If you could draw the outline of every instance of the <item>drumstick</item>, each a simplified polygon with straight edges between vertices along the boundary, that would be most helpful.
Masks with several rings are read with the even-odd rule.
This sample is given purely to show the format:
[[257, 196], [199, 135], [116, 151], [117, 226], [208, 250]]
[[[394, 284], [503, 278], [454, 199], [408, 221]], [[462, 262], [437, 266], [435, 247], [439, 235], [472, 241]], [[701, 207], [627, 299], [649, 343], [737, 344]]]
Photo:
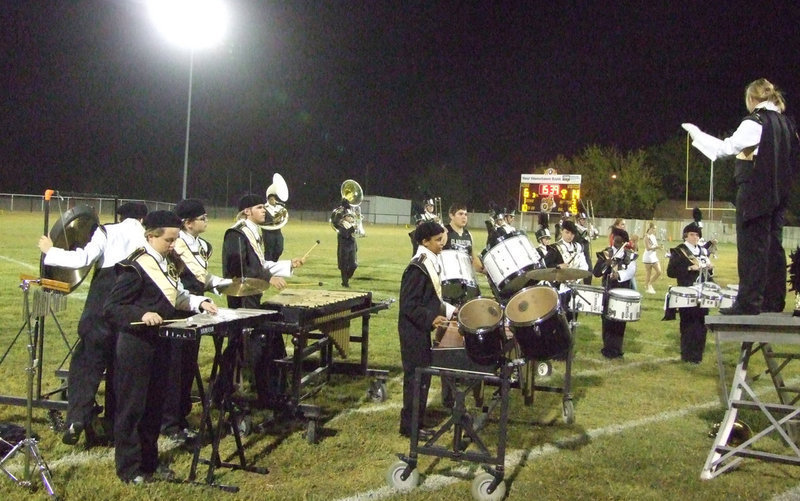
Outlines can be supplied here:
[[320, 282], [313, 283], [315, 282], [297, 283], [291, 283], [287, 282], [287, 287], [308, 286], [322, 286], [324, 282]]
[[309, 249], [301, 259], [301, 260], [305, 260], [311, 252], [316, 246], [320, 244], [320, 240], [316, 240], [315, 244]]
[[[186, 319], [165, 319], [167, 320], [162, 320], [162, 323], [170, 323], [177, 322], [185, 320]], [[147, 324], [143, 321], [139, 321], [135, 322], [131, 322], [130, 325], [134, 326], [135, 325], [143, 325]]]

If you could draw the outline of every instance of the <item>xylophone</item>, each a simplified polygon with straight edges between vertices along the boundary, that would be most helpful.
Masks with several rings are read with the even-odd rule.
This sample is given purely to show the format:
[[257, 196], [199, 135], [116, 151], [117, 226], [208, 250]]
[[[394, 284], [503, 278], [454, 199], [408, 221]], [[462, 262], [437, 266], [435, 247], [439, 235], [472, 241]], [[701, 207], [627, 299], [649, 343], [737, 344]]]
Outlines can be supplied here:
[[[227, 422], [236, 422], [240, 417], [238, 409], [233, 403], [232, 398], [233, 388], [226, 386], [226, 381], [218, 381], [218, 375], [232, 374], [235, 370], [233, 357], [223, 357], [223, 342], [227, 339], [229, 343], [241, 343], [243, 330], [261, 325], [276, 312], [264, 309], [239, 309], [219, 308], [218, 313], [214, 315], [203, 313], [187, 318], [163, 324], [159, 329], [159, 336], [189, 342], [198, 342], [202, 336], [210, 336], [214, 342], [215, 353], [210, 376], [208, 391], [203, 391], [202, 379], [198, 369], [196, 377], [203, 408], [203, 415], [198, 436], [203, 437], [207, 431], [210, 435], [212, 449], [209, 459], [200, 459], [201, 439], [195, 442], [192, 462], [189, 477], [189, 482], [194, 482], [197, 474], [197, 466], [201, 461], [209, 465], [205, 484], [233, 492], [238, 491], [238, 487], [218, 484], [214, 480], [214, 470], [219, 467], [225, 467], [259, 473], [267, 473], [268, 469], [247, 465], [238, 426], [232, 427], [236, 444], [236, 454], [239, 459], [239, 464], [225, 462], [220, 459], [219, 450], [220, 440]], [[216, 425], [211, 420], [211, 410], [215, 407], [219, 409]], [[223, 390], [215, 391], [218, 385]]]

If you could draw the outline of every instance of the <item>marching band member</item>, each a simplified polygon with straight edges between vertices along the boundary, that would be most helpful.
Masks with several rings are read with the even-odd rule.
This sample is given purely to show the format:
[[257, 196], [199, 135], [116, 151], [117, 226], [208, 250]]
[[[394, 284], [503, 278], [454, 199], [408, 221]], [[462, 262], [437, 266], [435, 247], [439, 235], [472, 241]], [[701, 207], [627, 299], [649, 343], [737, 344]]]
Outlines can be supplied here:
[[[226, 279], [208, 272], [208, 261], [212, 252], [212, 245], [199, 235], [207, 230], [207, 214], [202, 201], [195, 199], [184, 199], [175, 206], [175, 213], [182, 221], [179, 237], [174, 244], [174, 250], [183, 263], [183, 270], [180, 276], [184, 288], [194, 295], [201, 296], [206, 292], [231, 283], [231, 279]], [[191, 396], [191, 387], [198, 370], [199, 341], [176, 339], [170, 341], [171, 357], [169, 375], [166, 381], [166, 391], [162, 422], [162, 433], [183, 444], [197, 436], [190, 428], [187, 419], [192, 407]]]
[[645, 247], [645, 251], [643, 255], [643, 260], [646, 270], [646, 292], [650, 294], [655, 294], [656, 292], [652, 284], [657, 281], [662, 273], [660, 261], [657, 252], [661, 247], [656, 236], [656, 227], [654, 222], [650, 222], [644, 238]]
[[518, 231], [510, 224], [514, 219], [513, 211], [510, 212], [505, 209], [497, 209], [491, 220], [486, 220], [487, 232], [487, 243], [486, 248], [493, 248], [503, 237], [514, 235]]
[[[737, 185], [736, 206], [736, 224], [738, 257], [739, 291], [732, 308], [719, 309], [722, 314], [745, 314], [756, 315], [762, 312], [782, 312], [785, 305], [787, 274], [785, 252], [782, 245], [782, 234], [787, 204], [795, 178], [800, 170], [798, 158], [800, 143], [794, 121], [785, 115], [785, 102], [781, 92], [768, 80], [761, 78], [750, 83], [745, 90], [745, 102], [749, 115], [744, 118], [732, 136], [722, 140], [705, 133], [692, 123], [681, 124], [691, 137], [693, 146], [711, 160], [732, 156], [736, 156], [734, 177]], [[763, 271], [754, 273], [751, 265], [755, 260]]]
[[[474, 270], [481, 273], [484, 272], [483, 266], [480, 260], [473, 252], [473, 242], [471, 234], [467, 228], [468, 216], [466, 205], [458, 203], [455, 203], [450, 206], [448, 213], [450, 219], [450, 223], [444, 226], [447, 232], [447, 242], [444, 249], [450, 249], [457, 250], [464, 253], [470, 257]], [[478, 290], [477, 295], [481, 295]]]
[[[304, 260], [297, 258], [275, 262], [264, 260], [265, 251], [261, 230], [266, 218], [266, 200], [263, 195], [249, 194], [242, 197], [239, 202], [237, 220], [225, 233], [223, 242], [222, 257], [223, 274], [225, 278], [254, 278], [267, 281], [279, 291], [287, 286], [284, 277], [292, 276], [293, 270], [303, 265]], [[260, 405], [264, 407], [274, 406], [276, 398], [282, 393], [281, 383], [275, 375], [278, 373], [274, 360], [286, 356], [285, 347], [282, 335], [255, 329], [250, 346], [250, 352], [246, 354], [250, 360]], [[242, 297], [228, 296], [227, 303], [230, 308], [260, 308], [262, 294]]]
[[341, 275], [343, 287], [350, 288], [349, 282], [358, 266], [357, 259], [357, 243], [355, 238], [355, 234], [357, 227], [355, 219], [355, 215], [350, 204], [347, 199], [343, 198], [339, 208], [343, 214], [335, 226], [337, 233], [337, 262]]
[[[576, 224], [568, 219], [561, 222], [561, 238], [552, 246], [555, 252], [549, 264], [545, 261], [548, 267], [555, 267], [563, 269], [568, 268], [589, 271], [588, 263], [586, 261], [581, 244], [574, 242], [578, 232]], [[568, 305], [572, 299], [571, 290], [567, 284], [572, 282], [577, 283], [581, 281], [572, 281], [564, 283], [557, 284], [562, 304]], [[571, 321], [576, 313], [569, 311], [566, 315]]]
[[[275, 229], [263, 229], [263, 235], [265, 251], [265, 260], [274, 262], [278, 261], [284, 250], [284, 237], [280, 228]], [[269, 193], [267, 197], [267, 203], [265, 206], [266, 210], [269, 215], [269, 220], [272, 220], [282, 212], [286, 210], [275, 193]]]
[[[627, 232], [623, 229], [615, 228], [613, 236], [613, 244], [603, 251], [597, 253], [598, 260], [594, 266], [593, 273], [595, 277], [602, 277], [602, 283], [606, 291], [616, 288], [631, 288], [630, 283], [636, 272], [636, 255], [626, 248], [626, 244], [629, 240]], [[600, 352], [606, 359], [617, 359], [623, 357], [622, 346], [626, 326], [626, 322], [618, 321], [609, 318], [604, 314], [602, 318], [602, 329], [603, 347]], [[607, 301], [603, 308], [607, 308]]]
[[[415, 231], [415, 240], [419, 243], [418, 251], [403, 273], [400, 290], [398, 328], [403, 369], [403, 405], [400, 415], [400, 433], [405, 436], [410, 436], [412, 427], [412, 415], [414, 390], [413, 383], [416, 368], [429, 366], [431, 362], [431, 332], [452, 317], [456, 308], [442, 300], [441, 291], [439, 255], [445, 244], [446, 233], [441, 225], [432, 221], [427, 221], [420, 224]], [[431, 432], [422, 428], [430, 382], [430, 375], [424, 375], [421, 383], [419, 403], [419, 438], [426, 439], [431, 436]]]
[[[94, 263], [96, 267], [78, 326], [79, 341], [72, 352], [68, 380], [68, 406], [66, 420], [67, 429], [62, 437], [62, 442], [69, 445], [76, 445], [82, 432], [86, 430], [88, 445], [111, 439], [115, 416], [114, 355], [117, 334], [103, 317], [103, 304], [116, 279], [117, 273], [115, 265], [145, 243], [144, 230], [141, 222], [147, 214], [147, 208], [143, 203], [129, 202], [118, 206], [117, 213], [121, 219], [120, 223], [101, 225], [95, 230], [89, 243], [84, 247], [72, 251], [53, 247], [53, 241], [47, 236], [41, 236], [38, 245], [44, 255], [44, 264], [78, 269]], [[95, 396], [105, 371], [105, 403], [103, 423], [103, 437], [99, 437], [91, 425], [95, 412]]]
[[[435, 211], [435, 203], [434, 199], [425, 199], [423, 202], [423, 212], [416, 216], [416, 225], [419, 226], [422, 222], [431, 221], [441, 223], [438, 216]], [[415, 240], [415, 229], [408, 233], [412, 243], [412, 256], [416, 255], [418, 247], [418, 244]]]
[[[710, 260], [707, 249], [698, 244], [703, 232], [697, 223], [693, 222], [683, 228], [684, 243], [671, 250], [667, 271], [669, 277], [677, 279], [677, 286], [691, 286], [699, 282], [702, 283], [701, 276], [708, 276], [713, 274], [713, 265]], [[680, 349], [682, 361], [697, 364], [701, 363], [706, 342], [707, 328], [704, 323], [704, 318], [708, 313], [708, 309], [697, 306], [678, 308], [680, 319]]]
[[[592, 269], [591, 248], [591, 242], [599, 236], [599, 232], [592, 224], [588, 222], [588, 217], [586, 212], [578, 212], [576, 219], [576, 227], [578, 231], [575, 241], [583, 247], [584, 256], [588, 266], [588, 269]], [[592, 276], [590, 276], [583, 280], [585, 284], [590, 285], [592, 280]]]
[[218, 308], [209, 298], [192, 295], [182, 287], [180, 279], [180, 261], [172, 252], [183, 221], [171, 211], [156, 211], [148, 214], [144, 221], [146, 244], [117, 265], [117, 279], [106, 299], [103, 309], [104, 316], [118, 333], [115, 361], [115, 383], [118, 399], [114, 434], [116, 474], [122, 481], [140, 484], [150, 480], [153, 475], [159, 475], [166, 479], [175, 475], [165, 466], [159, 466], [157, 441], [160, 429], [162, 408], [165, 394], [164, 375], [168, 373], [170, 360], [169, 341], [158, 334], [158, 327], [166, 319], [174, 318], [177, 310], [216, 313]]
[[[450, 207], [448, 213], [450, 221], [445, 227], [447, 234], [447, 239], [444, 249], [446, 250], [450, 249], [458, 251], [467, 255], [470, 259], [474, 270], [481, 273], [484, 273], [484, 267], [479, 258], [474, 255], [472, 237], [469, 231], [466, 227], [468, 222], [468, 213], [465, 205], [460, 203], [453, 203]], [[454, 398], [449, 385], [445, 383], [443, 377], [441, 399], [445, 407], [452, 408], [454, 404]], [[474, 387], [474, 395], [477, 403], [481, 398], [482, 386], [479, 384]], [[477, 288], [474, 292], [474, 296], [480, 296], [480, 290], [475, 283]], [[458, 307], [461, 303], [455, 303]]]
[[546, 266], [550, 267], [549, 263], [553, 262], [554, 256], [556, 252], [550, 245], [551, 243], [551, 235], [549, 229], [549, 218], [547, 213], [543, 212], [539, 214], [539, 228], [535, 233], [538, 245], [536, 249], [540, 256], [542, 261]]

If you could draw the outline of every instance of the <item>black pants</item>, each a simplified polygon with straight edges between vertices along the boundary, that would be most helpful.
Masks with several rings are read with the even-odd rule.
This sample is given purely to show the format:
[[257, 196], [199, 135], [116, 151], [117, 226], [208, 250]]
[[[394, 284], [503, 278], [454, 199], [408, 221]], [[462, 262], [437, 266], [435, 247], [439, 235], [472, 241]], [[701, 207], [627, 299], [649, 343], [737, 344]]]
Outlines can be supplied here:
[[785, 209], [781, 207], [771, 213], [745, 222], [737, 211], [736, 217], [739, 287], [736, 303], [737, 307], [749, 312], [782, 312], [785, 305], [787, 273], [785, 252], [782, 245], [782, 232], [784, 223]]
[[138, 475], [154, 473], [158, 465], [157, 439], [159, 435], [164, 398], [165, 378], [168, 372], [170, 360], [168, 340], [159, 337], [154, 329], [140, 336], [124, 332], [119, 335], [116, 352], [116, 367], [115, 382], [119, 397], [115, 428], [115, 463], [117, 476], [124, 481], [129, 481]]
[[68, 398], [67, 423], [81, 422], [87, 427], [94, 417], [95, 397], [104, 374], [106, 374], [105, 391], [105, 417], [109, 424], [113, 423], [115, 411], [114, 362], [117, 334], [104, 319], [102, 311], [104, 301], [114, 284], [116, 277], [113, 268], [103, 268], [96, 273], [92, 281], [78, 326], [79, 340], [71, 356], [68, 379]]
[[680, 317], [680, 344], [681, 360], [689, 362], [698, 363], [702, 361], [704, 349], [706, 342], [707, 328], [704, 323], [704, 318], [708, 313], [708, 308], [690, 307], [678, 309]]
[[622, 346], [627, 322], [623, 322], [609, 319], [603, 314], [602, 321], [602, 331], [603, 347], [601, 350], [602, 355], [607, 358], [618, 358], [623, 356]]
[[166, 381], [165, 396], [161, 428], [166, 433], [170, 434], [188, 427], [187, 417], [191, 411], [192, 406], [191, 397], [191, 391], [198, 369], [197, 361], [200, 345], [199, 341], [178, 339], [169, 340], [170, 357], [169, 374]]

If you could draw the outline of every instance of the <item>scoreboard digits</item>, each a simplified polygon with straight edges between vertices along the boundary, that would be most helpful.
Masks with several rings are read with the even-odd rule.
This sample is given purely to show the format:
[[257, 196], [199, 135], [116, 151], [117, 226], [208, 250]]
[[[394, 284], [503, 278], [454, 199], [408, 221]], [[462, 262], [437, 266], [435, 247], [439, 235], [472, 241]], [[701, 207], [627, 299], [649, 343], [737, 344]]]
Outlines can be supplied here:
[[551, 169], [545, 174], [525, 174], [521, 175], [519, 208], [520, 212], [567, 212], [578, 213], [577, 204], [581, 197], [581, 175], [566, 175], [558, 174]]

